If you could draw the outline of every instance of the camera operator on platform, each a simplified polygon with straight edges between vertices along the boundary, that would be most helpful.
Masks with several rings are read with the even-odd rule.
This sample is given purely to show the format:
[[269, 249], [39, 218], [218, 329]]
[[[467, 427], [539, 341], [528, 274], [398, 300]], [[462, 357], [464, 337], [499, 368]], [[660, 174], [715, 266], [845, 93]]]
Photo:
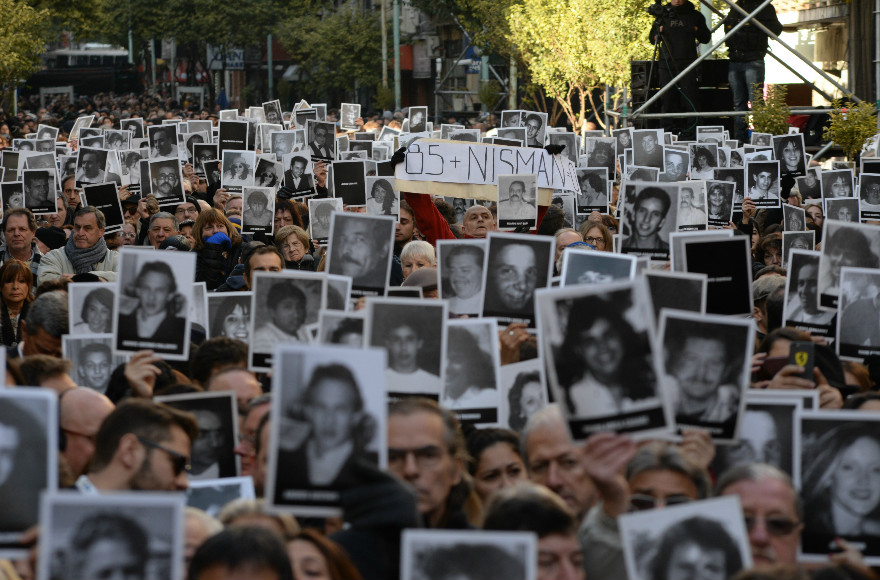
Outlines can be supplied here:
[[[666, 5], [661, 4], [660, 0], [656, 0], [647, 10], [655, 19], [650, 32], [650, 42], [655, 43], [660, 85], [664, 87], [697, 58], [696, 42], [707, 43], [711, 40], [711, 34], [704, 17], [689, 0], [672, 0]], [[662, 113], [685, 112], [699, 112], [696, 76], [696, 70], [692, 70], [684, 77], [677, 82], [677, 87], [672, 87], [662, 95]], [[666, 119], [664, 130], [682, 133], [683, 138], [691, 137], [698, 122], [695, 117]]]

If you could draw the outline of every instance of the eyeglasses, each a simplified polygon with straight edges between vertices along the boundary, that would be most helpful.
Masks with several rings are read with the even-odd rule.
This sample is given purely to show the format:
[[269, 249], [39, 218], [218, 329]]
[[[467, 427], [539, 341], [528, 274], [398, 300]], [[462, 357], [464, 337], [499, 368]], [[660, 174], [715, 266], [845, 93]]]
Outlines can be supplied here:
[[659, 506], [668, 507], [688, 503], [692, 501], [689, 497], [682, 495], [671, 495], [664, 498], [657, 498], [653, 496], [642, 494], [635, 494], [630, 497], [630, 503], [635, 510], [640, 511], [654, 509]]
[[440, 447], [432, 445], [426, 446], [414, 449], [402, 449], [388, 448], [388, 460], [390, 469], [400, 469], [407, 461], [410, 454], [412, 454], [416, 464], [419, 469], [428, 469], [436, 467], [444, 457], [444, 450]]
[[752, 516], [745, 516], [744, 519], [747, 530], [751, 532], [759, 520], [763, 520], [765, 528], [770, 535], [780, 537], [789, 535], [795, 531], [801, 522], [782, 517], [759, 518]]
[[119, 232], [119, 236], [123, 238], [126, 238], [135, 239], [136, 235], [134, 233], [128, 232]]
[[591, 245], [595, 246], [600, 245], [598, 244], [604, 245], [605, 241], [603, 237], [585, 237], [585, 242]]
[[182, 471], [190, 472], [191, 467], [189, 464], [189, 459], [184, 455], [145, 438], [138, 436], [137, 438], [140, 443], [151, 448], [160, 450], [166, 453], [171, 460], [175, 476], [179, 476]]
[[299, 248], [304, 248], [304, 245], [298, 240], [291, 243], [288, 243], [282, 244], [281, 248], [284, 250], [291, 250]]

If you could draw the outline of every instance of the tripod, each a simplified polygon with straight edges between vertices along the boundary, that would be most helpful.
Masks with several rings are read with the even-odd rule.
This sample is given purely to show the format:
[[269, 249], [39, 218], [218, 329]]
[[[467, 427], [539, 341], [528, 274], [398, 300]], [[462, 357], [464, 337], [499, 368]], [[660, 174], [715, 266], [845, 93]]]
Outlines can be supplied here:
[[[670, 80], [676, 77], [681, 71], [675, 59], [671, 57], [672, 52], [663, 30], [666, 20], [665, 16], [657, 16], [654, 24], [659, 24], [657, 33], [654, 38], [654, 49], [644, 90], [644, 100], [647, 101], [650, 96], [651, 82], [653, 76], [654, 64], [657, 63], [661, 66], [666, 65]], [[694, 90], [690, 96], [682, 89], [681, 82], [688, 82], [682, 78], [671, 90], [675, 90], [689, 105], [693, 113], [699, 114], [696, 104], [690, 99], [697, 96]], [[679, 132], [683, 133], [690, 131], [700, 122], [696, 117], [690, 125]], [[666, 109], [667, 98], [665, 94], [661, 100], [663, 109]], [[661, 51], [661, 42], [667, 47], [665, 54]], [[692, 88], [696, 89], [695, 82]]]

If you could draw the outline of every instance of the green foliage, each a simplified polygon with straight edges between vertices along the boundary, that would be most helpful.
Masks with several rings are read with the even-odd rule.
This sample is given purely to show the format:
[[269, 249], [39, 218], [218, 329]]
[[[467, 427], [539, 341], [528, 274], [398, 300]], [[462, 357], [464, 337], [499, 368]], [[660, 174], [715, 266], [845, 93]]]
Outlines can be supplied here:
[[97, 25], [99, 18], [98, 4], [93, 0], [27, 0], [28, 4], [38, 10], [46, 10], [52, 16], [51, 21], [46, 23], [51, 40], [56, 39], [62, 30], [72, 32], [75, 38], [85, 38], [90, 37], [100, 31]]
[[501, 97], [501, 86], [497, 81], [493, 80], [482, 81], [481, 82], [478, 92], [479, 98], [481, 103], [486, 106], [487, 110], [491, 111], [495, 109]]
[[751, 118], [756, 132], [778, 135], [787, 134], [789, 125], [788, 120], [792, 112], [786, 102], [787, 90], [787, 84], [767, 85], [767, 99], [761, 97], [762, 84], [755, 84], [752, 88], [753, 93]]
[[644, 11], [647, 2], [643, 0], [522, 0], [521, 4], [513, 5], [509, 11], [510, 42], [519, 50], [533, 81], [543, 87], [547, 94], [559, 102], [574, 127], [579, 130], [589, 113], [586, 106], [592, 89], [604, 85], [623, 87], [630, 83], [630, 60], [647, 58], [651, 52], [646, 39], [653, 19]]
[[375, 104], [375, 108], [380, 111], [393, 110], [394, 106], [394, 88], [384, 86], [380, 83], [376, 89]]
[[867, 140], [877, 133], [877, 109], [873, 102], [863, 101], [857, 104], [847, 101], [835, 100], [830, 111], [830, 123], [824, 131], [824, 137], [831, 140], [844, 151], [849, 161], [854, 161], [856, 156], [861, 150]]
[[40, 68], [40, 56], [47, 41], [49, 14], [48, 10], [36, 10], [26, 3], [15, 0], [0, 0], [0, 13], [3, 17], [0, 21], [0, 88], [2, 95], [0, 106], [5, 109], [11, 92], [17, 87], [18, 83]]
[[381, 79], [381, 36], [379, 16], [376, 11], [364, 14], [350, 4], [337, 9], [325, 8], [302, 12], [282, 23], [279, 38], [295, 62], [305, 69], [308, 76], [299, 89], [312, 97], [330, 102], [339, 102], [346, 99], [356, 81], [362, 86], [377, 86]]

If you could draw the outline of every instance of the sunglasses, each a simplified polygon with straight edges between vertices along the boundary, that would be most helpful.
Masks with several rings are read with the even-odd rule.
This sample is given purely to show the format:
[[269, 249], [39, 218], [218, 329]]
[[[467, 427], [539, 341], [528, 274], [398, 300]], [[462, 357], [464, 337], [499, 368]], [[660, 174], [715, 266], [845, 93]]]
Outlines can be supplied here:
[[178, 476], [182, 471], [190, 472], [191, 467], [189, 464], [189, 459], [184, 455], [145, 438], [138, 436], [137, 438], [140, 443], [151, 448], [160, 450], [166, 453], [171, 459], [174, 472], [174, 476]]
[[747, 530], [751, 532], [759, 519], [763, 519], [765, 528], [770, 535], [780, 537], [789, 535], [794, 532], [796, 528], [800, 525], [800, 522], [781, 517], [758, 518], [750, 516], [745, 516], [744, 519]]
[[667, 507], [688, 503], [693, 500], [689, 497], [682, 495], [673, 495], [662, 498], [657, 498], [653, 496], [640, 494], [635, 494], [630, 497], [631, 506], [638, 511], [654, 509], [660, 505]]

